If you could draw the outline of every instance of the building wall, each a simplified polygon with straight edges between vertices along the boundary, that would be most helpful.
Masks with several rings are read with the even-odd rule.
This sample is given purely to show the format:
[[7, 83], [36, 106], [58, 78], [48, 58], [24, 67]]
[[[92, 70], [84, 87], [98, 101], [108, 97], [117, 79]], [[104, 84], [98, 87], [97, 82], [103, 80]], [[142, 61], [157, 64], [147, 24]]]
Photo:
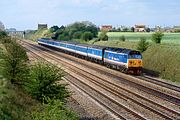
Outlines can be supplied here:
[[38, 24], [38, 30], [41, 29], [48, 29], [48, 28], [47, 24]]

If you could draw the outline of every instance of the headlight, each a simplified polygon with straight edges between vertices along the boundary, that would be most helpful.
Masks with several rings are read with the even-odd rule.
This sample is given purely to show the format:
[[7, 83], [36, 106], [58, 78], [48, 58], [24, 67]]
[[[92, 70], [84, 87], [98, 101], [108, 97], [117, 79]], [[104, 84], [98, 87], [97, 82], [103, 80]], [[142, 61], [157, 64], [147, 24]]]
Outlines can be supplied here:
[[133, 61], [129, 61], [129, 64], [132, 65], [133, 63]]
[[142, 65], [142, 61], [140, 60], [138, 61], [139, 65]]

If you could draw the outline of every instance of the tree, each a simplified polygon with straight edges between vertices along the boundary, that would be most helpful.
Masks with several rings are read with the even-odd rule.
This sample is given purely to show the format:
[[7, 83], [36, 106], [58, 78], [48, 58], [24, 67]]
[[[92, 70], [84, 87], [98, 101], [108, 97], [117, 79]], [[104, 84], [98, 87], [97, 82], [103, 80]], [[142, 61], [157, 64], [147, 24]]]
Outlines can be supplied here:
[[58, 26], [52, 26], [50, 29], [50, 30], [52, 33], [57, 31], [59, 28]]
[[130, 30], [126, 27], [125, 26], [122, 30], [122, 32], [128, 32]]
[[86, 21], [81, 22], [84, 23], [86, 26], [86, 31], [88, 31], [92, 33], [93, 35], [93, 37], [97, 37], [98, 33], [98, 27], [94, 24], [92, 22]]
[[1, 31], [0, 29], [0, 39], [3, 39], [1, 38], [7, 37], [7, 33], [5, 31]]
[[[68, 32], [68, 37], [71, 39], [75, 39], [80, 38], [79, 36], [82, 36], [83, 33], [86, 32], [91, 32], [94, 38], [95, 37], [96, 37], [98, 33], [98, 28], [92, 23], [88, 21], [85, 21], [81, 22], [76, 22], [67, 26], [63, 32], [62, 34], [64, 34], [64, 32]], [[65, 38], [65, 36], [67, 37], [65, 34], [63, 38]], [[80, 32], [82, 34], [80, 35], [79, 34]]]
[[123, 35], [118, 38], [122, 41], [125, 41], [126, 39], [124, 35]]
[[137, 50], [139, 50], [142, 54], [142, 52], [146, 51], [146, 50], [148, 47], [149, 43], [147, 42], [145, 37], [141, 37], [139, 43], [138, 41]]
[[72, 39], [70, 35], [69, 31], [66, 27], [66, 29], [62, 30], [62, 33], [58, 35], [57, 41], [58, 40], [64, 40], [68, 41]]
[[146, 32], [150, 32], [151, 31], [150, 28], [146, 28]]
[[84, 32], [81, 37], [81, 39], [85, 40], [88, 41], [86, 40], [91, 40], [93, 38], [93, 34], [90, 32]]
[[100, 40], [104, 41], [108, 41], [107, 31], [106, 33], [106, 31], [102, 31], [98, 37]]
[[83, 33], [81, 32], [83, 31], [78, 31], [74, 33], [73, 36], [74, 39], [80, 39]]
[[131, 31], [134, 32], [135, 32], [135, 28], [133, 27], [131, 27]]
[[54, 33], [51, 37], [52, 39], [57, 40], [57, 39], [59, 35], [56, 33]]
[[156, 32], [152, 34], [152, 41], [156, 43], [161, 43], [162, 37], [165, 35], [161, 32]]
[[119, 28], [121, 27], [117, 28], [117, 32], [121, 32], [121, 28]]
[[30, 68], [30, 78], [28, 82], [26, 83], [25, 88], [33, 97], [42, 102], [47, 102], [46, 100], [44, 101], [44, 97], [50, 98], [50, 99], [54, 100], [58, 99], [62, 101], [62, 102], [66, 102], [67, 97], [71, 96], [66, 87], [67, 86], [66, 84], [62, 84], [58, 83], [58, 81], [62, 81], [62, 77], [64, 76], [64, 71], [60, 68], [56, 67], [55, 65], [49, 64], [43, 62], [39, 62], [35, 64]]
[[111, 31], [110, 29], [110, 32], [117, 32], [116, 28], [114, 26]]

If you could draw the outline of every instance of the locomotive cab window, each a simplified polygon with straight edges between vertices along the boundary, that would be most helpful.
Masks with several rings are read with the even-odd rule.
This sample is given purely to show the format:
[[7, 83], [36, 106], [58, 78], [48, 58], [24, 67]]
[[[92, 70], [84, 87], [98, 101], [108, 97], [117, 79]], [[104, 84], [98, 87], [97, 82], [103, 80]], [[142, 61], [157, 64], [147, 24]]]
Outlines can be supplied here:
[[131, 59], [142, 59], [142, 55], [138, 54], [131, 54], [133, 55], [129, 55], [128, 58]]

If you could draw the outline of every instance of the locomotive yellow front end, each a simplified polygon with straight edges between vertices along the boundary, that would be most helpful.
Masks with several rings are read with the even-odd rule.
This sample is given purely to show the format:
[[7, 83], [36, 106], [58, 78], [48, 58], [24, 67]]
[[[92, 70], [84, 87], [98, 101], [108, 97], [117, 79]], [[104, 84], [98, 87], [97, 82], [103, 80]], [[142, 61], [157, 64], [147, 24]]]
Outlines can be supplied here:
[[130, 53], [128, 57], [128, 72], [132, 74], [135, 74], [140, 75], [142, 71], [143, 64], [142, 59], [142, 54], [141, 56], [140, 52], [136, 51], [134, 51]]
[[142, 59], [129, 59], [128, 61], [128, 65], [129, 69], [131, 67], [137, 67], [135, 68], [140, 67], [142, 68]]

